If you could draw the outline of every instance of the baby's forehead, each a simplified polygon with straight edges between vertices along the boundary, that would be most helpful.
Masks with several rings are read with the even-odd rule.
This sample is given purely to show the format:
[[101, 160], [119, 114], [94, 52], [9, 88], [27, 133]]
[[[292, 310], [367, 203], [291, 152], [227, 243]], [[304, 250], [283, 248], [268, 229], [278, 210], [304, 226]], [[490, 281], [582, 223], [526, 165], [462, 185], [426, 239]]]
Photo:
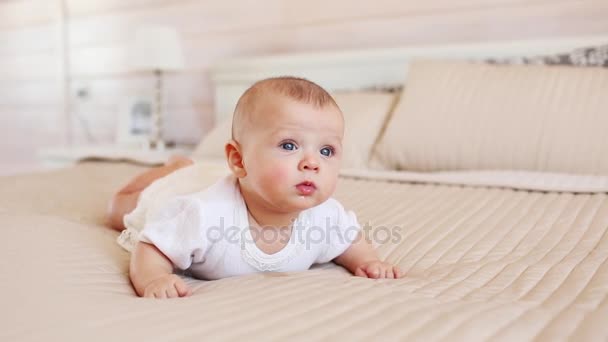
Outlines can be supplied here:
[[[299, 99], [290, 98], [281, 94], [265, 93], [267, 94], [260, 94], [250, 102], [247, 110], [245, 110], [236, 118], [248, 124], [265, 126], [271, 123], [286, 121], [292, 121], [295, 119], [307, 119], [306, 112], [314, 111], [322, 113], [326, 117], [335, 117], [343, 121], [342, 111], [334, 103], [327, 103], [321, 105], [304, 101]], [[296, 114], [302, 114], [299, 118]]]
[[[344, 129], [343, 114], [333, 99], [324, 89], [306, 80], [288, 78], [287, 80], [277, 79], [271, 79], [262, 81], [253, 86], [244, 93], [237, 104], [233, 118], [233, 138], [237, 139], [261, 128], [268, 128], [272, 125], [290, 120], [304, 120], [311, 119], [309, 113], [322, 114], [315, 119], [330, 120], [330, 126], [336, 126], [340, 130]], [[294, 111], [299, 114], [294, 117]], [[292, 87], [296, 83], [301, 85]], [[303, 81], [305, 86], [301, 87]]]
[[307, 125], [314, 121], [320, 121], [337, 125], [343, 125], [343, 116], [340, 110], [337, 106], [330, 104], [320, 105], [292, 99], [272, 100], [271, 98], [272, 104], [265, 106], [260, 106], [258, 111], [255, 112], [253, 121], [260, 125], [266, 125], [270, 124], [279, 125]]

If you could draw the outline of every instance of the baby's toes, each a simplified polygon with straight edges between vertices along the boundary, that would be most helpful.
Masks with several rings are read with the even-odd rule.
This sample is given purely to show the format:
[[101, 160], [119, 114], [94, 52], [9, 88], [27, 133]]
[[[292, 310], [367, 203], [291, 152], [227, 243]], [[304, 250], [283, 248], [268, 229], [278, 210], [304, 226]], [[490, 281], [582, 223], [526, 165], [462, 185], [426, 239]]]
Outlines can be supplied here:
[[193, 161], [189, 158], [184, 156], [178, 155], [172, 155], [168, 160], [166, 164], [169, 165], [173, 165], [177, 167], [184, 167], [193, 164]]

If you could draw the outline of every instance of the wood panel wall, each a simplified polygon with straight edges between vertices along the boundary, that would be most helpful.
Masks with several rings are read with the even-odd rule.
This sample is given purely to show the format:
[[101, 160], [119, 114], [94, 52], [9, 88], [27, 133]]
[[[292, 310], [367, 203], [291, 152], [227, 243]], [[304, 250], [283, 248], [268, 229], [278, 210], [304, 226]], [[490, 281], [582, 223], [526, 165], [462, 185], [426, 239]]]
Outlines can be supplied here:
[[[0, 131], [1, 135], [0, 164], [34, 162], [36, 148], [50, 144], [100, 142], [112, 141], [121, 101], [127, 96], [150, 93], [153, 85], [152, 75], [130, 71], [127, 59], [127, 48], [137, 27], [152, 25], [176, 26], [182, 36], [187, 68], [166, 77], [166, 134], [179, 142], [194, 143], [212, 126], [212, 92], [207, 71], [209, 65], [221, 58], [274, 53], [400, 46], [409, 44], [518, 39], [608, 33], [608, 0], [378, 0], [374, 1], [326, 0], [291, 1], [287, 0], [129, 0], [10, 0], [0, 2]], [[62, 50], [61, 24], [66, 24], [66, 51]], [[66, 75], [70, 81], [65, 101], [62, 85]], [[89, 97], [79, 98], [75, 95], [79, 89], [86, 89]], [[61, 6], [67, 11], [62, 23]], [[66, 121], [65, 107], [71, 120]]]
[[66, 143], [66, 121], [62, 91], [63, 68], [61, 50], [61, 13], [58, 3], [51, 1], [22, 0], [18, 1], [0, 1], [0, 174], [30, 168], [35, 162], [35, 152], [38, 146], [62, 144]]

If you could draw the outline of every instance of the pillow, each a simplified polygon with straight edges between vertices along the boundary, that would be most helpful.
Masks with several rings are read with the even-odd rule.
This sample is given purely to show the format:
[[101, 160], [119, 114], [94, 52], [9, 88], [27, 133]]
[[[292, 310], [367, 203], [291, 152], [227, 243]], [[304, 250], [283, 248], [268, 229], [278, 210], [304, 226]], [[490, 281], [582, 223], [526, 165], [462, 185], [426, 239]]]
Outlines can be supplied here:
[[395, 93], [367, 91], [354, 91], [352, 92], [337, 92], [332, 95], [334, 99], [343, 113], [345, 121], [345, 133], [343, 143], [343, 153], [342, 168], [367, 168], [372, 151], [383, 127], [396, 102], [397, 96]]
[[225, 159], [225, 144], [231, 139], [232, 115], [227, 115], [228, 118], [218, 123], [214, 127], [200, 142], [191, 155], [191, 158], [198, 160], [206, 160]]
[[[346, 168], [366, 168], [374, 145], [384, 124], [396, 101], [396, 94], [386, 92], [370, 91], [354, 91], [352, 92], [337, 92], [332, 95], [334, 99], [343, 112], [345, 120], [345, 135], [343, 143], [344, 147], [343, 161], [342, 166]], [[201, 142], [191, 156], [195, 159], [212, 159], [225, 158], [224, 151], [224, 146], [231, 136], [231, 118], [219, 123]]]
[[608, 114], [608, 68], [577, 68], [561, 66], [526, 65], [494, 65], [449, 61], [414, 61], [410, 67], [407, 88], [374, 152], [374, 158], [386, 168], [400, 170], [429, 171], [471, 169], [511, 169], [608, 175]]

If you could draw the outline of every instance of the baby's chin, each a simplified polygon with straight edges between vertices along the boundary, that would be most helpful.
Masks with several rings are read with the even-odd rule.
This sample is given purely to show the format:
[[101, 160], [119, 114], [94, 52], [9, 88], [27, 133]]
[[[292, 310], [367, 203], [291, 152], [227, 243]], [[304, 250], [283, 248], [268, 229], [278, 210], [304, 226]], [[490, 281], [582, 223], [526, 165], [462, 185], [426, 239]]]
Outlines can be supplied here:
[[285, 213], [297, 213], [312, 208], [321, 204], [330, 197], [323, 194], [308, 195], [308, 196], [295, 193], [287, 194], [284, 193], [280, 199], [275, 197], [274, 199], [267, 197], [267, 207]]
[[315, 196], [305, 196], [299, 195], [299, 196], [289, 203], [294, 207], [294, 210], [301, 211], [309, 209], [314, 207], [322, 203], [328, 199], [324, 198]]

